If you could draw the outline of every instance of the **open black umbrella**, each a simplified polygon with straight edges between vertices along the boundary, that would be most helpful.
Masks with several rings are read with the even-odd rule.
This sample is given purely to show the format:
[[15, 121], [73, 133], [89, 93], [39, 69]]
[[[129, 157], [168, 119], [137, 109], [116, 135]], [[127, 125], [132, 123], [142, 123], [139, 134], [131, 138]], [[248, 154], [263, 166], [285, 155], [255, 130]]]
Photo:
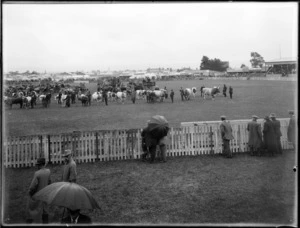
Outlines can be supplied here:
[[164, 116], [156, 115], [154, 116], [152, 116], [148, 123], [148, 126], [149, 132], [152, 136], [153, 137], [158, 140], [167, 135], [167, 134], [169, 130], [169, 126], [168, 122]]

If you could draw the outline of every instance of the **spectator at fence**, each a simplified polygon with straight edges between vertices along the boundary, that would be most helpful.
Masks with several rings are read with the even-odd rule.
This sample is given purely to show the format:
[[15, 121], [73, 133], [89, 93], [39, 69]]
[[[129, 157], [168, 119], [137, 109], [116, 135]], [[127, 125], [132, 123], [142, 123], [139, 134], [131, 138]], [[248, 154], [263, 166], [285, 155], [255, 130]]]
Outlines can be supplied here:
[[224, 83], [223, 90], [223, 94], [225, 98], [227, 95], [226, 96], [227, 88], [225, 84]]
[[153, 163], [155, 158], [156, 151], [157, 145], [157, 139], [154, 138], [150, 133], [149, 128], [149, 124], [147, 127], [143, 129], [141, 134], [142, 138], [144, 154], [142, 156], [142, 161], [146, 161], [148, 153], [151, 157], [151, 161], [149, 162]]
[[174, 93], [173, 89], [171, 89], [170, 96], [172, 103], [174, 102]]
[[247, 124], [247, 129], [249, 132], [249, 137], [248, 144], [250, 148], [250, 155], [253, 156], [257, 154], [259, 156], [261, 156], [262, 137], [261, 127], [259, 123], [257, 123], [257, 121], [258, 117], [256, 115], [252, 115], [252, 121]]
[[295, 140], [296, 126], [296, 122], [295, 118], [294, 111], [290, 110], [289, 112], [290, 118], [288, 128], [287, 135], [289, 143], [290, 142], [292, 142], [293, 146], [294, 151], [296, 149], [295, 144]]
[[276, 120], [276, 115], [273, 113], [271, 113], [270, 116], [272, 124], [275, 134], [276, 149], [276, 153], [282, 154], [282, 148], [280, 139], [282, 135], [280, 128], [281, 128], [280, 121], [278, 120]]
[[29, 188], [29, 195], [28, 208], [29, 218], [27, 219], [27, 223], [48, 223], [48, 214], [46, 209], [46, 205], [44, 202], [37, 200], [32, 199], [32, 196], [39, 191], [51, 183], [50, 173], [51, 175], [50, 169], [47, 169], [45, 166], [46, 163], [45, 158], [38, 158], [36, 164], [38, 170], [35, 172]]
[[223, 139], [223, 155], [224, 155], [228, 158], [232, 158], [232, 153], [230, 147], [230, 140], [234, 139], [232, 132], [232, 129], [230, 124], [227, 120], [226, 122], [226, 116], [221, 116], [221, 120], [222, 122], [220, 126], [222, 141]]
[[77, 178], [77, 169], [76, 164], [72, 157], [72, 151], [69, 149], [67, 149], [63, 152], [65, 153], [61, 156], [64, 158], [64, 162], [65, 164], [63, 168], [63, 170], [62, 181], [69, 182], [75, 182], [76, 184]]
[[230, 99], [232, 99], [233, 91], [233, 89], [230, 85], [229, 87], [229, 91]]
[[269, 116], [266, 116], [264, 119], [265, 121], [263, 125], [263, 139], [264, 147], [267, 151], [267, 152], [273, 156], [275, 156], [274, 155], [276, 151], [275, 136], [275, 132], [270, 119]]

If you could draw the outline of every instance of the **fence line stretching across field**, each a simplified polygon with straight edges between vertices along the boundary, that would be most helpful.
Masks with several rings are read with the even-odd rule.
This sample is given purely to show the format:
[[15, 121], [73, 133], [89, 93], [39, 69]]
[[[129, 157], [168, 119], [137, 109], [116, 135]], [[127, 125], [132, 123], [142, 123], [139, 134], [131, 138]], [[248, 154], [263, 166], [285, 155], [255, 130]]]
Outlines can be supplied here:
[[[30, 167], [35, 165], [37, 158], [44, 157], [48, 163], [58, 164], [62, 163], [61, 151], [69, 147], [74, 153], [74, 157], [77, 163], [114, 160], [139, 159], [142, 153], [141, 144], [141, 133], [142, 129], [131, 129], [129, 130], [89, 131], [52, 135], [35, 135], [19, 137], [7, 137], [4, 141], [2, 154], [5, 167]], [[181, 123], [181, 128], [171, 128], [169, 134], [169, 144], [167, 147], [167, 156], [180, 156], [191, 155], [189, 156], [208, 154], [219, 154], [222, 150], [222, 142], [220, 130], [220, 125], [221, 121], [208, 121], [206, 122], [195, 122]], [[232, 120], [230, 122], [233, 129], [234, 140], [230, 142], [233, 153], [249, 151], [248, 142], [248, 132], [246, 129], [249, 120]], [[280, 118], [282, 135], [281, 140], [283, 149], [289, 149], [293, 147], [287, 140], [287, 131], [289, 120], [288, 118]], [[263, 125], [263, 120], [257, 120], [262, 125]]]

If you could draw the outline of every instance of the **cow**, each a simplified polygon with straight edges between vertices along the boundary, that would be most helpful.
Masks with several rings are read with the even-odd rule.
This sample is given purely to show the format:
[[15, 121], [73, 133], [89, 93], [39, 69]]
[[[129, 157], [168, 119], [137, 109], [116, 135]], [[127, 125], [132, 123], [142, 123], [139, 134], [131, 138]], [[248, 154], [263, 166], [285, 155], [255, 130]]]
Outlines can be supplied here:
[[165, 98], [166, 90], [162, 89], [159, 90], [154, 90], [150, 92], [149, 93], [149, 98], [148, 98], [150, 103], [152, 103], [158, 100], [162, 103]]
[[21, 97], [14, 98], [10, 97], [12, 98], [7, 98], [5, 101], [5, 102], [10, 108], [11, 109], [12, 109], [12, 105], [15, 104], [20, 104], [20, 108], [23, 108], [23, 98]]
[[92, 100], [94, 101], [101, 102], [102, 100], [102, 92], [98, 91], [100, 92], [94, 92], [92, 95]]
[[116, 94], [116, 98], [117, 102], [118, 100], [122, 100], [121, 101], [123, 105], [125, 101], [127, 96], [127, 92], [125, 91], [123, 92], [117, 92]]
[[220, 93], [220, 87], [216, 87], [210, 88], [205, 87], [204, 89], [203, 87], [204, 99], [206, 99], [206, 96], [212, 96], [212, 100], [214, 100], [216, 94]]
[[186, 88], [186, 89], [180, 91], [182, 94], [185, 100], [190, 100], [190, 98], [192, 94], [192, 90], [190, 88]]
[[192, 87], [192, 94], [194, 98], [196, 97], [197, 89], [196, 87]]
[[146, 90], [136, 90], [136, 99], [140, 100], [141, 99], [145, 100], [146, 98]]
[[89, 100], [88, 96], [87, 96], [83, 94], [82, 93], [79, 97], [78, 95], [78, 100], [80, 100], [82, 104], [82, 106], [87, 106], [89, 104]]
[[116, 94], [114, 92], [110, 91], [108, 91], [107, 94], [108, 100], [111, 101], [115, 101], [116, 99]]

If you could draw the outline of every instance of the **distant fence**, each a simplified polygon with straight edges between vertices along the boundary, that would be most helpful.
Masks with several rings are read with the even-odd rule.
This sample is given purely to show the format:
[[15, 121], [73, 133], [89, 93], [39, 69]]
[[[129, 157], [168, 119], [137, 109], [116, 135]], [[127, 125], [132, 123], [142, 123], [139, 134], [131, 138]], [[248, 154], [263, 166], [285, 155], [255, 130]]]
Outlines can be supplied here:
[[[141, 144], [141, 129], [132, 129], [130, 130], [118, 130], [100, 131], [80, 132], [52, 135], [35, 135], [20, 137], [7, 137], [4, 141], [2, 153], [4, 167], [30, 167], [35, 165], [37, 158], [44, 157], [48, 163], [57, 164], [62, 163], [61, 151], [69, 147], [74, 153], [74, 157], [77, 163], [117, 160], [135, 159], [139, 159], [142, 153]], [[182, 123], [180, 128], [171, 128], [169, 135], [169, 144], [167, 147], [167, 156], [178, 156], [212, 154], [219, 154], [222, 150], [222, 143], [220, 131], [220, 121], [211, 121], [207, 122], [196, 122]], [[248, 120], [231, 120], [231, 125], [233, 129], [234, 140], [230, 142], [233, 153], [249, 151], [248, 144], [248, 132], [246, 128]], [[283, 149], [290, 149], [291, 147], [287, 140], [287, 130], [289, 119], [280, 119], [282, 136], [281, 141]], [[262, 124], [262, 120], [257, 122]]]

